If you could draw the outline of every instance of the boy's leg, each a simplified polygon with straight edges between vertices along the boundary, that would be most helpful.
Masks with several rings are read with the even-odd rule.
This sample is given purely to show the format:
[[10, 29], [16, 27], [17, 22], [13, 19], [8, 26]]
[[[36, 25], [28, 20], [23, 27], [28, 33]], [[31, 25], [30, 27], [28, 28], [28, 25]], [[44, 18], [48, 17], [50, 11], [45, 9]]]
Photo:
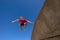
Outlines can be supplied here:
[[24, 23], [24, 29], [26, 29], [26, 23]]
[[22, 31], [22, 26], [23, 25], [19, 24], [20, 28], [20, 31]]

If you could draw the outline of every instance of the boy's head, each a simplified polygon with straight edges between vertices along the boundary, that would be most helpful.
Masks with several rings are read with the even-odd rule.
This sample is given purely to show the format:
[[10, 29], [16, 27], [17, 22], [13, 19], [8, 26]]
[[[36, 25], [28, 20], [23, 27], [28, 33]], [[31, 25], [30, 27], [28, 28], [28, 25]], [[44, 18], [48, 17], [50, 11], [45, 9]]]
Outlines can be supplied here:
[[21, 15], [20, 17], [21, 21], [23, 18]]

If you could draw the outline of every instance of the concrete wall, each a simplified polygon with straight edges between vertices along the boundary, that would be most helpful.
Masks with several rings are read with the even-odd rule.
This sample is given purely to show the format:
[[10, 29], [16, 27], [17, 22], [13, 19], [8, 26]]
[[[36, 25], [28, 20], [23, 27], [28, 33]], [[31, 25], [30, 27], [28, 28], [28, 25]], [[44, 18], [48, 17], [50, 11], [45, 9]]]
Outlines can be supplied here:
[[41, 11], [38, 16], [34, 25], [34, 27], [31, 40], [60, 40], [60, 0], [46, 0], [45, 4], [44, 5], [41, 10]]

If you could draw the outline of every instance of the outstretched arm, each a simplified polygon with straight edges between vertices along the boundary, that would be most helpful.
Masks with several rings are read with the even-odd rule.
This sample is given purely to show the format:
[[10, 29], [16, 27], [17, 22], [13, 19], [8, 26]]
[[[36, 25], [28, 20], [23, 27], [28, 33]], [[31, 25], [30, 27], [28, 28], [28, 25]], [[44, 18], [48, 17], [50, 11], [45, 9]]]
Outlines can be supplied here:
[[34, 23], [28, 20], [27, 22], [32, 24]]
[[12, 23], [17, 22], [18, 22], [19, 19], [15, 19], [17, 20], [13, 20]]

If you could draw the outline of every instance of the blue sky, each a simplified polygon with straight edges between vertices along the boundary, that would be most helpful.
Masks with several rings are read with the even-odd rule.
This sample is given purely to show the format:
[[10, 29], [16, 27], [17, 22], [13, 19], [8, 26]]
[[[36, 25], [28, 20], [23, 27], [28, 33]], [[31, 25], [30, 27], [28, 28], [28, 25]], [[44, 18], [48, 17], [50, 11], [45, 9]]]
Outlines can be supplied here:
[[21, 15], [22, 16], [27, 19], [33, 22], [35, 22], [36, 19], [38, 14], [40, 11], [45, 0], [0, 0], [0, 40], [31, 40], [32, 31], [34, 27], [35, 26], [28, 23], [27, 26], [26, 30], [24, 30], [24, 26], [22, 32], [20, 32], [20, 29], [18, 25], [20, 23], [16, 22], [18, 23], [11, 23], [10, 20], [18, 19]]

